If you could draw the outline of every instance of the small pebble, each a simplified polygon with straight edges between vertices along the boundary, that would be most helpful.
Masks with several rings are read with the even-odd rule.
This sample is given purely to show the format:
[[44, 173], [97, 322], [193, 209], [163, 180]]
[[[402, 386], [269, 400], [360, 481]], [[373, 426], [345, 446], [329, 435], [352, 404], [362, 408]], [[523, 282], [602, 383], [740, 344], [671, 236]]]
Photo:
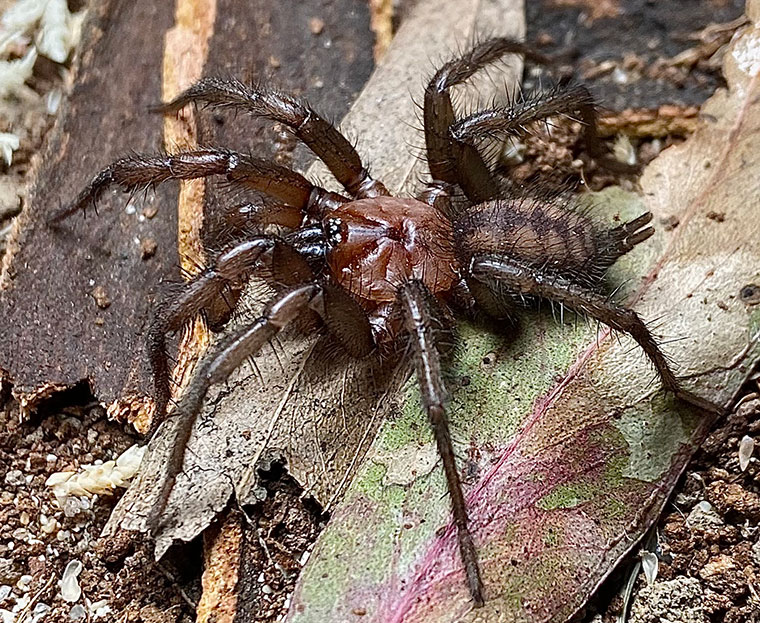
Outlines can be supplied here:
[[71, 603], [78, 601], [81, 596], [81, 588], [78, 582], [78, 576], [82, 570], [82, 563], [76, 559], [69, 562], [64, 570], [60, 584], [61, 595], [64, 600]]
[[107, 292], [103, 286], [97, 286], [91, 291], [91, 295], [94, 299], [99, 308], [104, 309], [108, 308], [111, 304], [111, 300], [108, 296]]
[[20, 470], [12, 470], [7, 472], [5, 478], [5, 483], [10, 486], [21, 486], [25, 484], [25, 480], [24, 475]]
[[89, 604], [89, 610], [93, 618], [96, 619], [103, 618], [112, 613], [112, 611], [109, 605], [107, 600], [101, 600], [94, 603]]
[[71, 610], [69, 614], [70, 619], [74, 620], [78, 620], [82, 619], [86, 617], [86, 612], [85, 608], [81, 605], [77, 603]]
[[63, 507], [64, 515], [70, 518], [75, 516], [82, 510], [82, 505], [80, 499], [75, 497], [68, 497], [65, 501]]
[[142, 213], [147, 219], [151, 219], [155, 217], [156, 216], [158, 212], [158, 208], [154, 206], [148, 206], [143, 209]]
[[318, 35], [322, 33], [324, 29], [325, 24], [323, 20], [319, 18], [314, 17], [309, 20], [309, 29], [313, 35]]
[[54, 518], [45, 518], [45, 522], [43, 523], [41, 518], [40, 520], [42, 532], [46, 534], [51, 534], [56, 531], [59, 526], [58, 521]]
[[745, 471], [748, 466], [754, 450], [754, 439], [746, 435], [741, 440], [739, 446], [739, 463], [741, 471]]
[[12, 537], [17, 540], [21, 541], [25, 541], [29, 535], [28, 531], [24, 528], [21, 527], [16, 529], [12, 533]]
[[47, 604], [40, 602], [35, 605], [33, 612], [33, 616], [40, 616], [48, 612], [52, 608]]
[[686, 519], [686, 524], [691, 527], [705, 530], [724, 523], [720, 516], [708, 501], [704, 500], [696, 505], [689, 514]]
[[21, 576], [16, 585], [21, 591], [26, 592], [29, 590], [30, 585], [34, 578], [30, 575], [26, 574]]
[[157, 250], [157, 242], [152, 238], [145, 238], [141, 243], [141, 256], [143, 260], [148, 259], [154, 256]]

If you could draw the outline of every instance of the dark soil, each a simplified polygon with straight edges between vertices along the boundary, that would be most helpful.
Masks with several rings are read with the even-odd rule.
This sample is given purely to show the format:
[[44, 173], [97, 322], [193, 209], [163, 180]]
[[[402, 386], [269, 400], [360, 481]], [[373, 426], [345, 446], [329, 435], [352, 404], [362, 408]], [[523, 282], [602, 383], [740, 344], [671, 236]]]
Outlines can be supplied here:
[[[760, 621], [760, 461], [752, 457], [745, 471], [740, 470], [738, 449], [740, 441], [745, 435], [756, 438], [760, 430], [760, 401], [754, 381], [754, 389], [745, 395], [736, 411], [718, 423], [695, 457], [657, 527], [654, 551], [659, 561], [657, 579], [650, 587], [641, 572], [636, 580], [630, 615], [633, 623], [656, 623], [667, 620], [689, 623], [752, 623]], [[600, 593], [600, 601], [610, 601], [601, 611], [603, 623], [617, 623], [625, 603], [618, 593], [631, 573], [632, 560], [618, 575], [610, 580]], [[589, 616], [587, 620], [600, 620]]]
[[0, 476], [3, 484], [0, 505], [0, 607], [12, 611], [22, 603], [30, 614], [42, 616], [26, 620], [53, 623], [71, 622], [75, 605], [62, 600], [58, 583], [67, 564], [74, 559], [80, 561], [83, 567], [79, 579], [83, 596], [75, 603], [84, 605], [92, 621], [97, 609], [88, 604], [108, 605], [111, 610], [100, 617], [104, 621], [170, 623], [194, 620], [194, 613], [188, 602], [199, 593], [200, 557], [189, 552], [184, 561], [175, 556], [160, 564], [154, 563], [149, 546], [134, 542], [123, 560], [110, 561], [99, 536], [117, 497], [91, 498], [87, 508], [81, 509], [74, 505], [60, 509], [45, 482], [53, 472], [77, 470], [81, 465], [114, 459], [137, 441], [136, 437], [108, 420], [101, 406], [60, 408], [67, 399], [63, 397], [29, 422], [19, 422], [17, 402], [8, 401], [0, 412]]

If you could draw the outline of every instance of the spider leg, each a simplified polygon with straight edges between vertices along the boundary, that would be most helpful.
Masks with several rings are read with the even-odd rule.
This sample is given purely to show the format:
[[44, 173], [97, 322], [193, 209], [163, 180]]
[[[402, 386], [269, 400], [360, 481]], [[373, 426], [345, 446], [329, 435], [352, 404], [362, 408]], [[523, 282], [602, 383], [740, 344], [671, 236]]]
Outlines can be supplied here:
[[419, 192], [415, 198], [433, 207], [448, 218], [453, 219], [456, 215], [452, 205], [451, 196], [453, 188], [450, 184], [440, 181], [434, 180], [427, 183], [424, 189]]
[[496, 283], [505, 286], [517, 294], [536, 296], [560, 303], [575, 311], [584, 313], [606, 324], [612, 328], [629, 334], [641, 347], [654, 365], [666, 389], [672, 392], [677, 398], [702, 410], [723, 412], [721, 408], [683, 388], [671, 369], [669, 363], [646, 326], [634, 310], [612, 303], [604, 296], [585, 286], [575, 283], [560, 275], [550, 274], [503, 256], [474, 256], [471, 265], [471, 272], [473, 277], [486, 283]]
[[313, 279], [313, 274], [307, 263], [294, 249], [272, 236], [257, 236], [231, 246], [220, 253], [213, 263], [184, 285], [175, 297], [158, 306], [152, 317], [147, 334], [148, 353], [153, 375], [156, 410], [151, 426], [151, 433], [163, 419], [170, 397], [170, 374], [166, 349], [166, 335], [177, 331], [199, 314], [207, 311], [228, 289], [245, 284], [255, 270], [262, 268], [261, 260], [268, 259], [276, 281], [291, 285]]
[[440, 456], [442, 460], [456, 526], [460, 553], [464, 565], [469, 591], [476, 607], [484, 605], [483, 588], [475, 546], [468, 528], [467, 510], [458, 472], [444, 405], [446, 392], [442, 376], [440, 356], [433, 329], [434, 314], [431, 308], [432, 297], [425, 286], [419, 281], [409, 281], [398, 290], [398, 302], [402, 313], [404, 328], [409, 333], [415, 354], [415, 367], [421, 391], [422, 403], [432, 426]]
[[136, 155], [118, 160], [99, 172], [82, 191], [72, 204], [54, 216], [52, 222], [60, 221], [96, 202], [110, 186], [116, 185], [128, 192], [155, 185], [168, 180], [176, 179], [185, 180], [203, 178], [215, 175], [225, 175], [231, 183], [269, 195], [291, 208], [294, 213], [318, 216], [325, 209], [347, 201], [344, 197], [315, 186], [295, 171], [260, 158], [221, 149], [204, 149], [167, 155]]
[[191, 103], [199, 103], [213, 107], [237, 109], [284, 124], [323, 161], [341, 185], [353, 196], [361, 198], [390, 194], [382, 183], [371, 178], [354, 147], [332, 124], [323, 119], [305, 103], [294, 97], [260, 86], [250, 86], [234, 79], [204, 78], [167, 103], [156, 107], [156, 111], [166, 114], [177, 111]]
[[248, 358], [254, 355], [283, 328], [309, 310], [313, 301], [323, 290], [318, 283], [311, 282], [291, 289], [281, 294], [268, 304], [261, 316], [245, 327], [223, 338], [215, 349], [203, 359], [190, 384], [181, 399], [173, 417], [179, 418], [175, 430], [171, 453], [166, 464], [166, 472], [159, 497], [147, 520], [148, 527], [154, 532], [167, 502], [176, 477], [181, 471], [187, 444], [195, 421], [201, 409], [202, 403], [211, 385], [224, 382], [235, 369]]
[[479, 203], [497, 196], [499, 188], [483, 159], [475, 147], [459, 140], [450, 133], [449, 129], [456, 121], [449, 89], [468, 80], [480, 69], [498, 60], [506, 54], [520, 54], [542, 64], [549, 64], [549, 59], [534, 52], [524, 44], [505, 38], [495, 38], [478, 45], [465, 54], [443, 65], [430, 80], [425, 91], [423, 115], [427, 157], [431, 174], [434, 180], [459, 185], [473, 203]]
[[452, 124], [450, 131], [452, 137], [460, 143], [474, 147], [478, 139], [485, 137], [521, 136], [526, 133], [525, 126], [533, 122], [557, 115], [577, 115], [583, 124], [583, 138], [589, 153], [598, 162], [610, 170], [623, 173], [635, 173], [640, 169], [636, 166], [623, 163], [609, 156], [597, 132], [597, 117], [594, 100], [588, 89], [582, 85], [574, 85], [567, 87], [559, 87], [555, 89], [521, 101], [515, 101], [507, 106], [478, 112]]

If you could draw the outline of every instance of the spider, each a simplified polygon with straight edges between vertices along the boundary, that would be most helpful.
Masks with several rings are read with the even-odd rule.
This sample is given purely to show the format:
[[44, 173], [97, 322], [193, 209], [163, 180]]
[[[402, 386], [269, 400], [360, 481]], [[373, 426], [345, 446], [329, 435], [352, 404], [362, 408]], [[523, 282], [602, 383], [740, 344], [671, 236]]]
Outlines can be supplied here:
[[[514, 193], [487, 164], [478, 147], [482, 139], [524, 134], [526, 124], [558, 115], [578, 115], [589, 153], [606, 166], [628, 174], [633, 169], [608, 157], [597, 135], [594, 102], [585, 86], [566, 84], [546, 93], [456, 119], [449, 89], [467, 81], [475, 72], [512, 52], [543, 63], [545, 59], [514, 40], [496, 38], [482, 42], [440, 68], [426, 86], [423, 109], [426, 156], [432, 180], [415, 198], [392, 197], [381, 181], [372, 178], [351, 143], [304, 102], [270, 88], [205, 77], [157, 111], [172, 114], [192, 103], [242, 111], [284, 124], [324, 162], [346, 193], [329, 192], [289, 168], [246, 154], [215, 147], [160, 155], [135, 155], [116, 161], [97, 174], [71, 205], [53, 218], [59, 221], [93, 204], [113, 184], [129, 192], [170, 179], [185, 180], [223, 174], [231, 185], [258, 192], [265, 200], [244, 206], [247, 218], [239, 219], [240, 211], [225, 214], [234, 240], [215, 255], [209, 265], [156, 310], [148, 330], [148, 349], [154, 380], [156, 423], [164, 417], [171, 396], [166, 339], [200, 314], [212, 314], [218, 301], [256, 275], [264, 275], [277, 291], [259, 317], [222, 338], [201, 363], [175, 411], [182, 417], [163, 490], [164, 504], [181, 466], [193, 421], [210, 386], [225, 381], [234, 369], [290, 324], [316, 314], [324, 331], [353, 357], [406, 352], [399, 344], [410, 345], [423, 407], [431, 423], [447, 483], [467, 587], [475, 606], [484, 605], [484, 589], [446, 416], [447, 394], [443, 378], [448, 330], [454, 316], [483, 314], [502, 322], [513, 319], [524, 299], [547, 299], [598, 320], [633, 337], [653, 363], [667, 391], [701, 409], [714, 409], [713, 405], [683, 388], [647, 327], [634, 311], [611, 301], [601, 290], [602, 275], [616, 260], [653, 234], [651, 212], [613, 228], [602, 226], [552, 192]], [[159, 503], [150, 522], [155, 523], [162, 509]], [[269, 233], [274, 225], [284, 234]]]

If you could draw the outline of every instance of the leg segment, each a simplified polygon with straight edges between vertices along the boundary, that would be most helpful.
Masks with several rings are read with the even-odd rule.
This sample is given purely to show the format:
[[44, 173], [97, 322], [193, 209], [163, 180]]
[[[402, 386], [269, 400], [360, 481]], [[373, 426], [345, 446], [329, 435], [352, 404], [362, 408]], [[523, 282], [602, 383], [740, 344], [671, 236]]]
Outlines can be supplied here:
[[711, 402], [693, 394], [683, 388], [672, 371], [668, 362], [652, 335], [635, 311], [613, 303], [603, 296], [586, 287], [572, 282], [558, 275], [548, 275], [535, 268], [524, 265], [505, 257], [493, 256], [476, 256], [471, 263], [471, 272], [473, 277], [486, 283], [501, 283], [517, 294], [536, 296], [560, 303], [576, 311], [586, 314], [603, 322], [614, 329], [629, 334], [641, 347], [654, 365], [666, 389], [673, 392], [678, 398], [700, 409], [713, 412], [720, 409]]
[[455, 140], [474, 147], [478, 139], [488, 137], [520, 136], [525, 133], [527, 124], [557, 115], [577, 115], [583, 124], [583, 138], [590, 155], [609, 170], [624, 173], [637, 173], [638, 167], [620, 162], [609, 156], [597, 133], [597, 117], [593, 98], [587, 88], [581, 85], [574, 85], [567, 88], [561, 87], [522, 101], [516, 101], [508, 106], [476, 113], [453, 124], [450, 131]]
[[243, 361], [254, 355], [286, 325], [308, 311], [311, 301], [321, 293], [321, 287], [314, 282], [289, 290], [272, 301], [261, 316], [246, 327], [224, 338], [213, 351], [204, 358], [176, 409], [177, 417], [181, 419], [177, 426], [172, 452], [168, 462], [166, 475], [159, 498], [147, 522], [150, 529], [155, 531], [159, 518], [166, 506], [167, 501], [177, 475], [181, 471], [187, 443], [206, 394], [212, 385], [224, 382]]
[[344, 197], [315, 186], [298, 173], [287, 168], [259, 158], [222, 149], [205, 149], [168, 155], [148, 156], [136, 155], [116, 161], [96, 175], [71, 205], [53, 217], [53, 221], [60, 221], [96, 202], [109, 186], [116, 185], [128, 192], [155, 185], [171, 179], [185, 180], [203, 178], [215, 175], [225, 175], [230, 183], [267, 194], [295, 210], [317, 216], [325, 209], [348, 200]]
[[402, 311], [404, 328], [410, 334], [415, 355], [416, 372], [420, 386], [423, 406], [431, 423], [443, 465], [451, 500], [453, 516], [456, 525], [460, 552], [471, 596], [476, 607], [484, 605], [483, 588], [476, 551], [468, 526], [466, 506], [456, 465], [452, 443], [444, 406], [446, 391], [443, 383], [440, 357], [433, 329], [434, 316], [430, 308], [430, 295], [423, 284], [417, 281], [409, 281], [398, 292], [398, 302]]
[[452, 205], [451, 196], [453, 188], [449, 183], [434, 180], [428, 183], [424, 189], [417, 194], [417, 199], [435, 208], [448, 218], [453, 220], [455, 216], [455, 212]]
[[495, 38], [480, 44], [462, 56], [447, 63], [437, 71], [426, 87], [424, 102], [424, 123], [427, 155], [430, 171], [434, 180], [458, 184], [473, 203], [480, 203], [498, 195], [498, 187], [489, 170], [476, 148], [453, 137], [448, 129], [457, 121], [448, 89], [466, 81], [480, 69], [498, 60], [506, 54], [520, 54], [537, 62], [545, 64], [549, 62], [547, 58], [532, 51], [523, 44], [506, 38]]
[[214, 78], [204, 78], [169, 102], [156, 108], [157, 112], [168, 113], [177, 111], [191, 103], [199, 103], [214, 107], [237, 109], [287, 125], [325, 164], [341, 185], [351, 194], [358, 197], [370, 197], [389, 194], [382, 183], [372, 179], [351, 143], [331, 124], [323, 119], [306, 104], [291, 96], [258, 86], [248, 86], [239, 81]]
[[302, 283], [312, 279], [313, 275], [308, 265], [295, 251], [280, 241], [270, 236], [259, 236], [235, 245], [220, 254], [214, 263], [183, 286], [177, 296], [158, 308], [152, 318], [147, 337], [148, 352], [153, 374], [156, 411], [153, 421], [153, 430], [162, 421], [170, 396], [170, 377], [166, 347], [166, 335], [177, 331], [199, 314], [209, 309], [228, 289], [245, 284], [252, 273], [262, 266], [262, 260], [266, 259], [276, 275], [286, 275], [292, 279], [290, 283]]

